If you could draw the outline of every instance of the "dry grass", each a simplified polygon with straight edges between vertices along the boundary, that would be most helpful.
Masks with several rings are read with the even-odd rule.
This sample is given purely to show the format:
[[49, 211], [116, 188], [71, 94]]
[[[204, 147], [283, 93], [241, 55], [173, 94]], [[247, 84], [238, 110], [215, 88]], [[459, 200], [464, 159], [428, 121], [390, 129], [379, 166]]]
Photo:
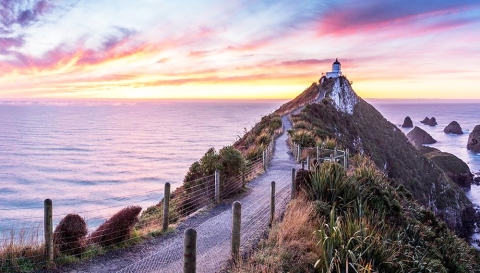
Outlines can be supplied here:
[[16, 230], [12, 230], [8, 233], [2, 233], [0, 244], [0, 272], [27, 272], [37, 268], [44, 263], [44, 248], [43, 244], [39, 242], [39, 238], [40, 226], [30, 227]]
[[272, 228], [267, 239], [263, 240], [253, 254], [246, 260], [241, 262], [229, 272], [239, 273], [256, 272], [288, 272], [292, 273], [299, 272], [311, 272], [316, 259], [319, 255], [315, 239], [314, 232], [318, 227], [319, 220], [315, 215], [315, 209], [313, 204], [307, 201], [305, 197], [301, 195], [289, 204], [282, 222]]

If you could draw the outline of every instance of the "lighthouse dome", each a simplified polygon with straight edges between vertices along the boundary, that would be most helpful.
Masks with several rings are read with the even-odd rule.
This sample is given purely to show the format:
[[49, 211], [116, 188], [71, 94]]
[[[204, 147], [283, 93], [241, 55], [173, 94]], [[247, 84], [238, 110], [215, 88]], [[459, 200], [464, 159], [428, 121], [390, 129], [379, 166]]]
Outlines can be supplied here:
[[325, 76], [327, 77], [325, 78], [336, 78], [340, 76], [342, 76], [341, 67], [341, 65], [337, 57], [336, 59], [332, 65], [332, 70], [331, 72], [327, 72]]

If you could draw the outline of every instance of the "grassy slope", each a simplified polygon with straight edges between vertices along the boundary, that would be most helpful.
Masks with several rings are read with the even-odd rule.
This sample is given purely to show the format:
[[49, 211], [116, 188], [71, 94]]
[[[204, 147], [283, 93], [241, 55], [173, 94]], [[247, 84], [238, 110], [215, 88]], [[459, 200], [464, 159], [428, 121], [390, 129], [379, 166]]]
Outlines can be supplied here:
[[232, 270], [234, 272], [379, 272], [480, 272], [479, 253], [447, 228], [444, 222], [436, 218], [432, 212], [414, 201], [411, 194], [402, 186], [394, 188], [381, 171], [366, 157], [355, 157], [352, 161], [353, 165], [346, 173], [339, 164], [325, 163], [312, 173], [299, 171], [302, 175], [296, 179], [304, 193], [289, 204], [283, 221], [272, 228], [268, 237], [248, 259]]

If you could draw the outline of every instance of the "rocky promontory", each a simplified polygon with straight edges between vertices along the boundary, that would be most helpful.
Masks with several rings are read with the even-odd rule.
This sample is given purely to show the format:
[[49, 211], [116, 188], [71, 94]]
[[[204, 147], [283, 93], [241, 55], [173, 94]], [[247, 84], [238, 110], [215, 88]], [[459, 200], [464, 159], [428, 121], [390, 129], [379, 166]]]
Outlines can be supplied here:
[[450, 124], [445, 127], [444, 132], [448, 134], [463, 134], [463, 131], [461, 127], [458, 122], [454, 121], [453, 120]]
[[467, 145], [467, 149], [477, 153], [480, 152], [480, 125], [476, 125], [474, 129], [469, 135], [469, 137]]
[[450, 179], [454, 182], [461, 187], [466, 188], [470, 188], [473, 181], [473, 175], [468, 165], [455, 155], [449, 153], [443, 152], [437, 149], [430, 147], [426, 147], [422, 146], [419, 150], [423, 153], [425, 157], [431, 160], [441, 169], [442, 169], [449, 179]]
[[402, 125], [403, 128], [409, 128], [413, 127], [413, 123], [410, 117], [408, 115], [404, 120], [403, 124]]
[[407, 132], [407, 137], [410, 143], [414, 144], [414, 146], [419, 146], [423, 144], [431, 144], [436, 143], [436, 141], [432, 136], [422, 129], [416, 126], [415, 126], [413, 130], [408, 133]]
[[[452, 181], [440, 168], [411, 145], [403, 132], [396, 126], [387, 121], [375, 108], [360, 98], [348, 99], [354, 97], [350, 82], [344, 77], [324, 80], [318, 87], [318, 92], [325, 95], [325, 99], [307, 106], [302, 110], [292, 115], [292, 119], [308, 124], [308, 129], [294, 129], [290, 133], [307, 137], [304, 141], [314, 141], [315, 137], [335, 139], [337, 143], [350, 150], [352, 154], [368, 155], [379, 168], [391, 179], [394, 186], [402, 186], [412, 194], [413, 198], [426, 207], [431, 208], [434, 214], [445, 220], [448, 226], [454, 230], [461, 236], [468, 236], [473, 225], [470, 219], [473, 219], [472, 204], [461, 188]], [[410, 134], [418, 143], [435, 143], [435, 139], [419, 128], [415, 127]], [[334, 98], [330, 98], [330, 94], [334, 94]], [[337, 96], [340, 92], [343, 96]], [[416, 133], [420, 133], [417, 137]]]

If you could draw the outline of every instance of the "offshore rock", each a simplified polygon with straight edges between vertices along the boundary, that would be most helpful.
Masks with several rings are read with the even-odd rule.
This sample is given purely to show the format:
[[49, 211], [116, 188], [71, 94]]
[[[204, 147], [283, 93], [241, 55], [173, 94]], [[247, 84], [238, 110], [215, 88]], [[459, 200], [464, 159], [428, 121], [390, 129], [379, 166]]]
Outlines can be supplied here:
[[426, 117], [421, 121], [420, 122], [425, 124], [429, 122], [429, 118], [427, 117]]
[[427, 125], [432, 126], [436, 126], [437, 124], [435, 117], [431, 117], [433, 118], [430, 118], [428, 122], [426, 122]]
[[444, 132], [447, 134], [463, 134], [463, 131], [461, 127], [458, 122], [454, 121], [453, 120], [450, 124], [445, 127]]
[[413, 130], [408, 133], [407, 136], [408, 140], [415, 146], [419, 146], [423, 144], [431, 144], [436, 143], [436, 140], [431, 137], [427, 132], [420, 128], [416, 126], [415, 126]]
[[480, 125], [476, 125], [474, 129], [469, 135], [469, 137], [467, 145], [467, 149], [477, 153], [480, 152]]
[[403, 128], [409, 128], [413, 127], [413, 123], [410, 117], [408, 115], [404, 120], [403, 124], [402, 125]]

